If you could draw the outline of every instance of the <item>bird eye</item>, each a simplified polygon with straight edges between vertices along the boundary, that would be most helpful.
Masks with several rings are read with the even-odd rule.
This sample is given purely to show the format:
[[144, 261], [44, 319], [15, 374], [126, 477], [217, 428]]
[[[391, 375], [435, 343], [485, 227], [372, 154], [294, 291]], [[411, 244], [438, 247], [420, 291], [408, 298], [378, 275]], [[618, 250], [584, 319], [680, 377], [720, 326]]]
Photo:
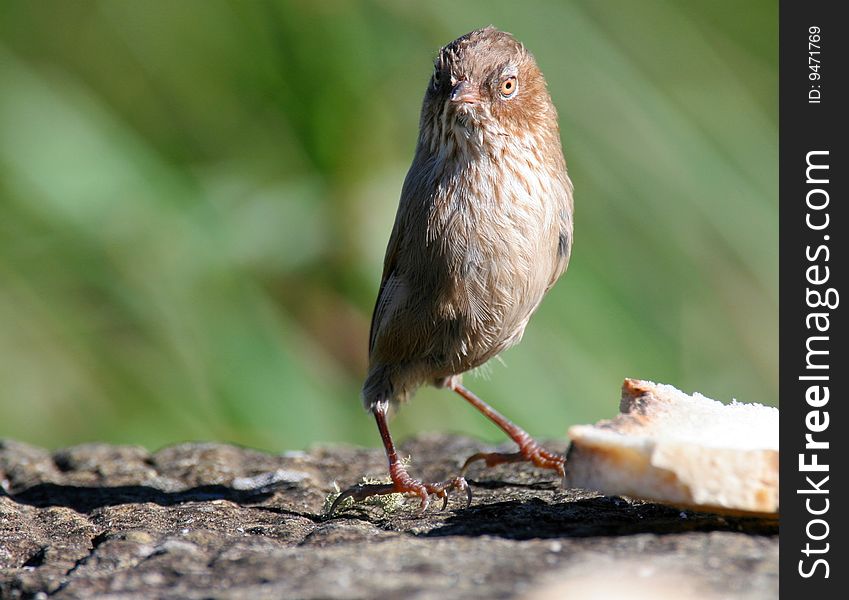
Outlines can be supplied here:
[[434, 88], [438, 87], [440, 80], [440, 73], [439, 69], [436, 65], [434, 68], [434, 72], [432, 78], [432, 80]]
[[500, 92], [502, 97], [507, 98], [514, 96], [518, 88], [518, 82], [516, 76], [512, 76], [503, 80], [500, 85]]

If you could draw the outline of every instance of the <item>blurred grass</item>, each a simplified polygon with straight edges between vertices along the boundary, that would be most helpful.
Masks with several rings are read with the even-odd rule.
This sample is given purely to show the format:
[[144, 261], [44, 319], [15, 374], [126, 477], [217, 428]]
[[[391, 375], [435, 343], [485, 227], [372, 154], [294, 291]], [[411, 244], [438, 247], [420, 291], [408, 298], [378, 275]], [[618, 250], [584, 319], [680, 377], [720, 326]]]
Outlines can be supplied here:
[[[0, 434], [52, 447], [89, 440], [160, 445], [189, 438], [226, 440], [276, 450], [321, 442], [378, 443], [359, 401], [369, 319], [400, 187], [414, 147], [419, 106], [436, 48], [464, 32], [491, 23], [512, 32], [536, 53], [560, 112], [562, 134], [577, 202], [575, 250], [569, 271], [533, 319], [522, 344], [469, 382], [483, 397], [537, 435], [562, 437], [568, 424], [612, 416], [617, 409], [618, 387], [625, 376], [654, 379], [723, 399], [777, 403], [777, 3], [716, 1], [626, 0], [520, 3], [120, 1], [6, 2], [0, 4]], [[429, 388], [403, 409], [392, 425], [400, 438], [424, 430], [454, 430], [500, 441], [499, 433], [458, 398]]]

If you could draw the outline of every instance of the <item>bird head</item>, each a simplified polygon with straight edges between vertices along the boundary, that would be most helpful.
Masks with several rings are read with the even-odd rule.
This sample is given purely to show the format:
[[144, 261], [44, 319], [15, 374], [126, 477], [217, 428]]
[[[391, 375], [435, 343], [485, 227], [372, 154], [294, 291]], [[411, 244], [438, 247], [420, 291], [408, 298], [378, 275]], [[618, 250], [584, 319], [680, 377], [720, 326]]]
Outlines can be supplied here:
[[494, 142], [500, 137], [526, 136], [541, 132], [557, 131], [556, 111], [551, 101], [544, 78], [532, 54], [510, 34], [490, 26], [464, 35], [441, 48], [434, 62], [434, 70], [424, 98], [421, 122], [421, 140], [433, 149], [456, 142], [483, 145]]

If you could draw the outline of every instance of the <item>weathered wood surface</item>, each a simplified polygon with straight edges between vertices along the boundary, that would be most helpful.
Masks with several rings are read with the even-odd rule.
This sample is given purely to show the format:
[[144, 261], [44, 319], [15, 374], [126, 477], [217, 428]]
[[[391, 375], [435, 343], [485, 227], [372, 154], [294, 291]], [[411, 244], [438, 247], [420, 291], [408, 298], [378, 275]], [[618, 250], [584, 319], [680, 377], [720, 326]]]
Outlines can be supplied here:
[[[469, 476], [475, 495], [472, 507], [464, 510], [462, 498], [455, 497], [443, 513], [437, 504], [420, 516], [415, 499], [387, 515], [378, 507], [355, 507], [326, 520], [321, 513], [335, 480], [344, 487], [366, 475], [384, 477], [385, 461], [381, 450], [335, 447], [275, 455], [219, 444], [187, 444], [169, 447], [152, 454], [141, 448], [95, 444], [51, 452], [12, 441], [0, 442], [0, 598], [211, 598], [486, 598], [606, 597], [628, 590], [629, 597], [662, 597], [665, 588], [675, 597], [775, 598], [778, 593], [778, 539], [776, 522], [719, 517], [576, 490], [562, 491], [550, 474], [524, 465], [505, 465], [491, 470], [473, 469]], [[402, 446], [413, 457], [413, 473], [440, 479], [453, 474], [468, 454], [487, 447], [470, 439], [448, 436], [423, 436]]]

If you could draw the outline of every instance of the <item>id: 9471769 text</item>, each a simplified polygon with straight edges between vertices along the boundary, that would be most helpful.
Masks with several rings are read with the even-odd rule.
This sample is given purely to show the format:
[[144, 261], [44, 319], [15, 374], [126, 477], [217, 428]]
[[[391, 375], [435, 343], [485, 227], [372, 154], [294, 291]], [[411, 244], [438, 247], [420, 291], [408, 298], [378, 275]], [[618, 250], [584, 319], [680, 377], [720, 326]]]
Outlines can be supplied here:
[[817, 104], [821, 102], [822, 95], [821, 86], [822, 77], [821, 72], [821, 29], [817, 26], [810, 26], [808, 29], [808, 66], [809, 70], [808, 77], [810, 81], [810, 88], [808, 92], [808, 104]]

